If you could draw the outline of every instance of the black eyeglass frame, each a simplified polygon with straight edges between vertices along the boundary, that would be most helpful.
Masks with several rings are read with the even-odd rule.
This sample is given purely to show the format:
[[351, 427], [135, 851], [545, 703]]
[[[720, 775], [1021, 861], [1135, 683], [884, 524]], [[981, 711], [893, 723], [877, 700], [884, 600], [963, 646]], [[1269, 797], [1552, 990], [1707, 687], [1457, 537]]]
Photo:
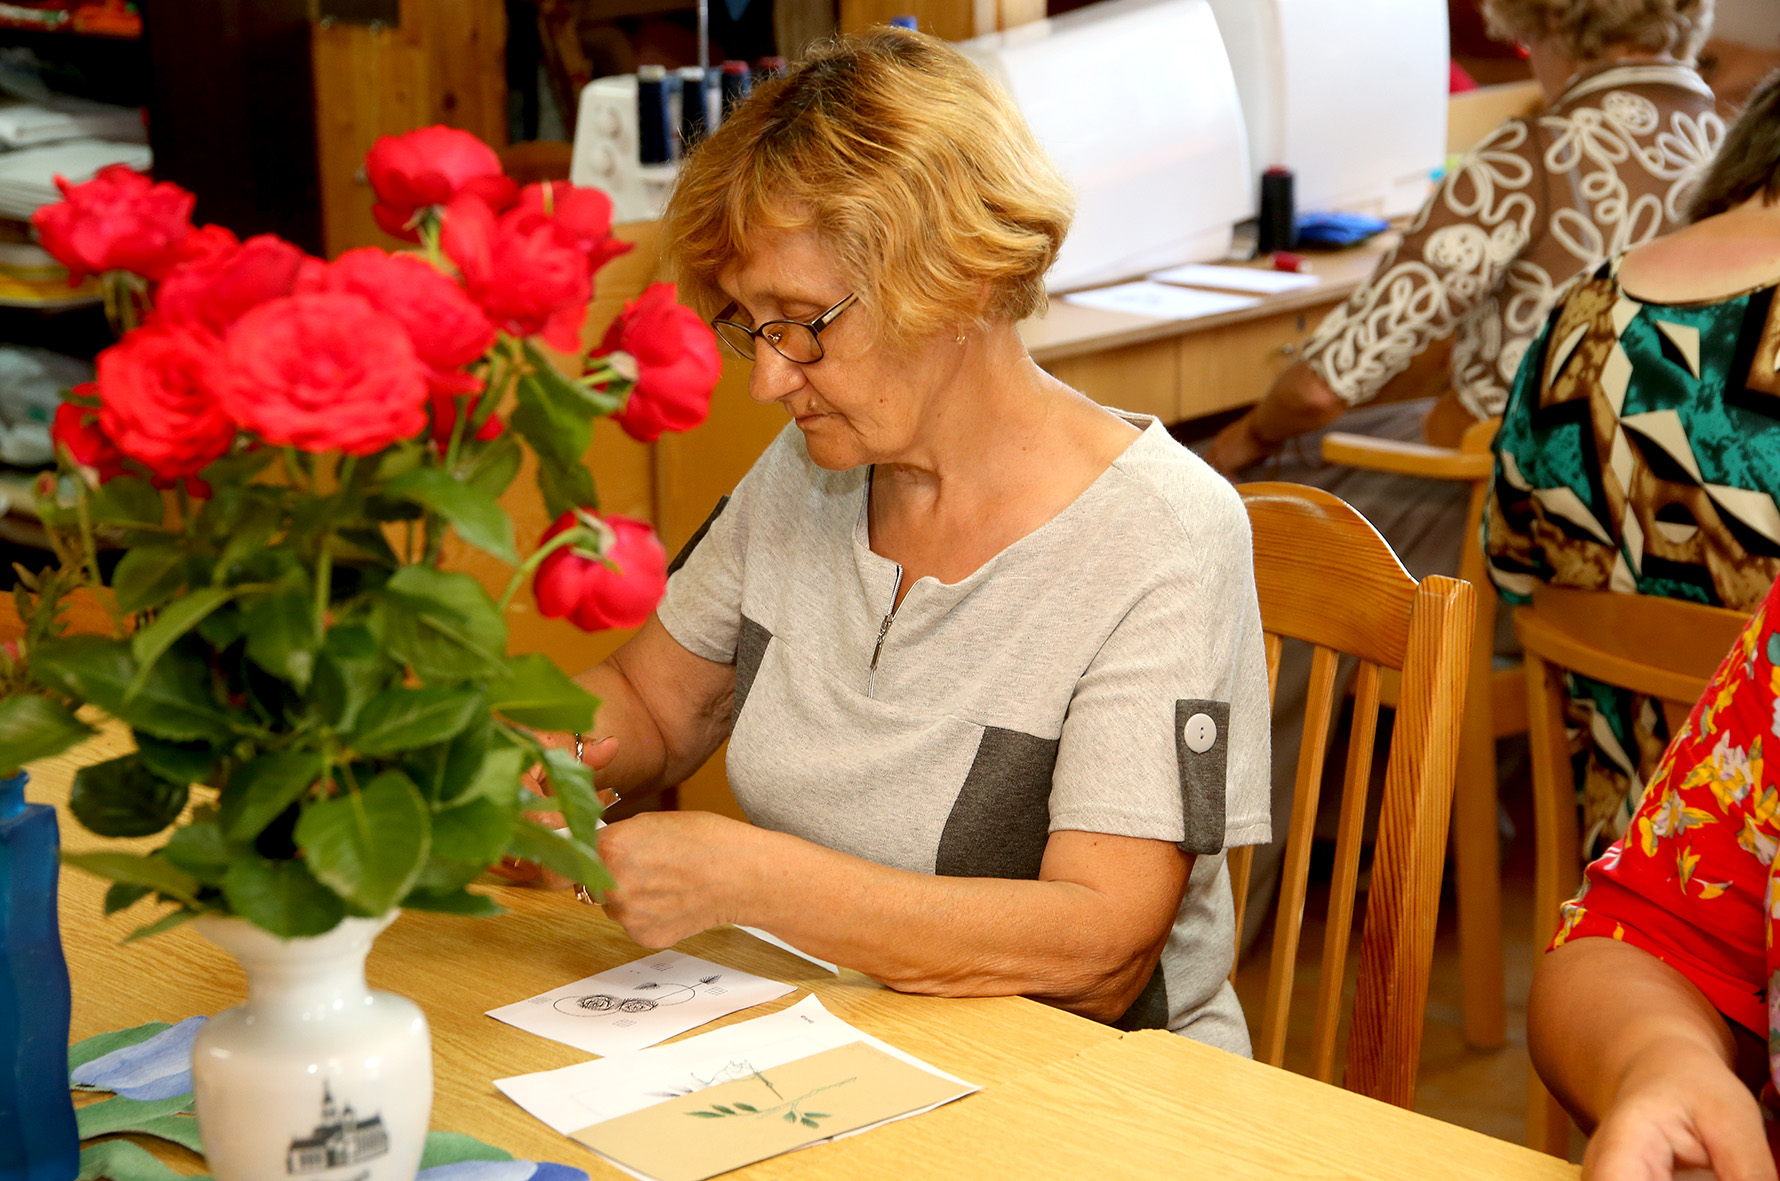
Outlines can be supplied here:
[[[728, 347], [746, 360], [754, 361], [757, 350], [752, 346], [755, 338], [764, 339], [772, 350], [794, 364], [807, 365], [820, 362], [826, 356], [820, 334], [857, 300], [857, 293], [851, 293], [816, 317], [808, 321], [778, 319], [766, 321], [755, 329], [729, 318], [740, 306], [733, 300], [709, 322], [717, 336]], [[806, 329], [815, 345], [816, 356], [808, 360], [800, 360], [785, 353], [765, 334], [776, 324]], [[723, 327], [730, 327], [745, 335], [749, 341], [749, 349], [745, 351], [723, 331]]]

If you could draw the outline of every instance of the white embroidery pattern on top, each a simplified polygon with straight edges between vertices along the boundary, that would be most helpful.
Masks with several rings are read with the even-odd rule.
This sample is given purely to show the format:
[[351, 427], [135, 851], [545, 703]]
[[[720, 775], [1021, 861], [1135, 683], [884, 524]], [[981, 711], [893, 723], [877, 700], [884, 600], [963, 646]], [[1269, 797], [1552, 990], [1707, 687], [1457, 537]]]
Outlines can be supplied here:
[[[1305, 353], [1310, 365], [1334, 392], [1351, 405], [1369, 400], [1433, 341], [1452, 333], [1452, 384], [1462, 404], [1478, 419], [1501, 414], [1518, 365], [1565, 285], [1610, 257], [1666, 231], [1678, 220], [1694, 177], [1720, 143], [1725, 129], [1697, 75], [1680, 66], [1633, 66], [1606, 70], [1576, 83], [1537, 123], [1537, 138], [1527, 120], [1510, 119], [1453, 167], [1372, 278], [1319, 325]], [[1643, 94], [1619, 86], [1648, 85], [1671, 109]]]

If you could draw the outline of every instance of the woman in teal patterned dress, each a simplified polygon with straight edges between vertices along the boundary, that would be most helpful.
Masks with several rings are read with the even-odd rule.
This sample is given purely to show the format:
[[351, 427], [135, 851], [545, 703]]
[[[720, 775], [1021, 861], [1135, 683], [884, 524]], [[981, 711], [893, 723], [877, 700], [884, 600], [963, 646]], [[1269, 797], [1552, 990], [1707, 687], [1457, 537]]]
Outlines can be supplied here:
[[[1780, 571], [1780, 298], [1780, 77], [1777, 73], [1754, 94], [1697, 190], [1688, 227], [1619, 256], [1571, 288], [1520, 367], [1497, 438], [1497, 465], [1484, 529], [1493, 580], [1509, 603], [1526, 603], [1535, 583], [1658, 595], [1752, 611]], [[1586, 845], [1604, 844], [1622, 834], [1669, 735], [1654, 703], [1581, 679], [1571, 680], [1571, 720], [1590, 756], [1580, 789]]]

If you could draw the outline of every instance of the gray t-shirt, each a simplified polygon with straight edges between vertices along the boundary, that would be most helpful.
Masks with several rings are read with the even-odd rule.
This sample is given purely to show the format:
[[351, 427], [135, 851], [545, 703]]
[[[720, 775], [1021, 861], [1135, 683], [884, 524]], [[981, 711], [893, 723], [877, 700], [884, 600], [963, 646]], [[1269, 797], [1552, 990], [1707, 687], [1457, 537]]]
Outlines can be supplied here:
[[727, 773], [736, 799], [752, 822], [888, 866], [941, 875], [1036, 879], [1050, 832], [1073, 830], [1173, 841], [1198, 856], [1160, 964], [1121, 1027], [1163, 1027], [1240, 1054], [1249, 1052], [1247, 1029], [1228, 979], [1234, 953], [1233, 909], [1224, 849], [1269, 840], [1269, 701], [1248, 519], [1236, 491], [1150, 418], [1126, 416], [1144, 431], [1069, 507], [955, 585], [921, 577], [892, 614], [901, 567], [870, 550], [867, 520], [868, 468], [829, 473], [810, 461], [800, 431], [788, 426], [737, 487], [673, 573], [658, 618], [689, 652], [737, 666]]

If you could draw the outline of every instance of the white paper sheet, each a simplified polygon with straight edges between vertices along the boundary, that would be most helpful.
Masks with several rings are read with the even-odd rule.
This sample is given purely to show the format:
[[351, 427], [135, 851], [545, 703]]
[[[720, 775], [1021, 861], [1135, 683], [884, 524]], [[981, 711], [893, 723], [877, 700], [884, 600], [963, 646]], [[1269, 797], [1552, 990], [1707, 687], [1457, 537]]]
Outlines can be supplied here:
[[758, 928], [738, 925], [738, 929], [762, 941], [786, 951], [827, 971], [838, 975], [838, 968], [836, 964], [816, 957], [797, 948], [766, 931]]
[[494, 1085], [530, 1113], [564, 1135], [657, 1103], [855, 1041], [863, 1041], [894, 1057], [965, 1086], [975, 1087], [851, 1026], [827, 1011], [813, 995], [784, 1010], [675, 1043], [554, 1070], [496, 1080]]
[[489, 1010], [487, 1014], [524, 1030], [605, 1057], [644, 1048], [725, 1015], [787, 994], [795, 987], [672, 951], [664, 951], [558, 988], [528, 1000]]
[[1208, 288], [1257, 294], [1275, 294], [1314, 286], [1320, 281], [1317, 275], [1244, 267], [1190, 264], [1156, 272], [1147, 277], [1152, 281], [1198, 288]]
[[1116, 286], [1073, 293], [1062, 297], [1068, 303], [1101, 309], [1175, 320], [1187, 320], [1256, 306], [1260, 301], [1255, 297], [1199, 290], [1149, 281], [1137, 281]]

